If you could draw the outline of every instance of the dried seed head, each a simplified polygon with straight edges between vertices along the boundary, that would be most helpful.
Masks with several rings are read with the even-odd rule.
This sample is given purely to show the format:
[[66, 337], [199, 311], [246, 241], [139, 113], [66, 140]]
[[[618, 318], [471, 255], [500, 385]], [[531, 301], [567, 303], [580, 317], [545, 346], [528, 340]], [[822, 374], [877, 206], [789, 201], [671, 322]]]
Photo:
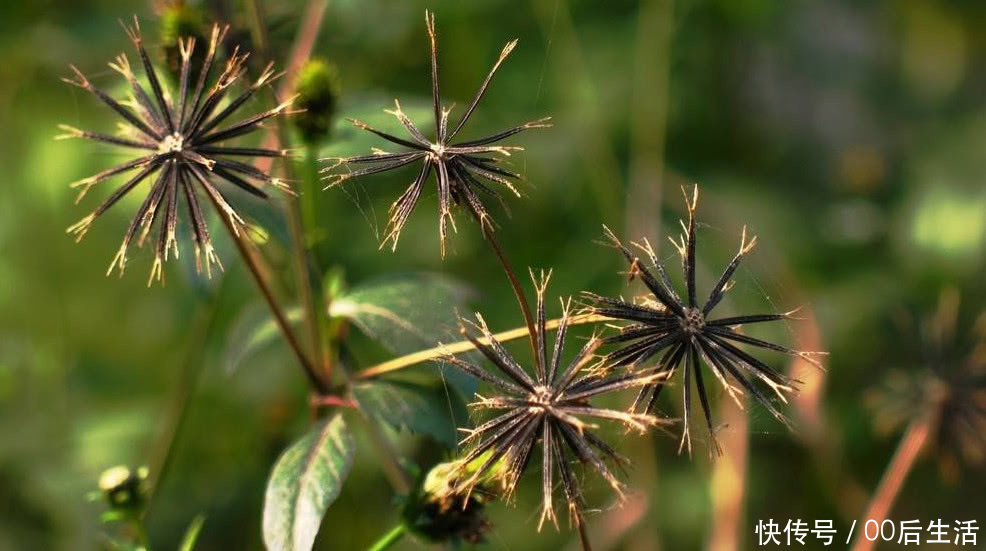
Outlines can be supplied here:
[[986, 460], [986, 390], [986, 312], [980, 314], [966, 334], [958, 334], [959, 297], [956, 291], [950, 289], [942, 292], [937, 311], [923, 322], [921, 329], [921, 350], [928, 352], [922, 369], [910, 371], [892, 370], [878, 387], [870, 390], [865, 397], [865, 404], [873, 414], [873, 422], [878, 432], [887, 433], [898, 430], [911, 420], [925, 416], [934, 420], [933, 442], [942, 476], [948, 481], [958, 480], [962, 463], [969, 467], [981, 467]]
[[[559, 324], [552, 353], [548, 354], [545, 315], [545, 293], [550, 273], [537, 279], [532, 272], [538, 297], [536, 331], [531, 337], [536, 353], [533, 370], [524, 369], [493, 336], [482, 316], [477, 314], [475, 323], [464, 321], [463, 332], [504, 377], [495, 375], [465, 360], [452, 356], [446, 358], [447, 362], [491, 385], [498, 392], [494, 396], [478, 398], [471, 406], [474, 410], [490, 410], [498, 412], [493, 418], [468, 431], [461, 444], [471, 444], [472, 448], [462, 460], [462, 465], [471, 465], [481, 460], [480, 466], [456, 486], [463, 492], [477, 486], [483, 477], [494, 473], [507, 497], [511, 496], [521, 475], [528, 465], [534, 446], [540, 442], [542, 461], [542, 511], [539, 529], [547, 520], [557, 525], [553, 504], [556, 473], [560, 476], [567, 506], [574, 522], [581, 522], [581, 513], [584, 507], [579, 481], [569, 461], [572, 456], [582, 465], [599, 473], [617, 493], [622, 495], [622, 486], [606, 461], [621, 466], [629, 461], [593, 433], [599, 420], [611, 421], [642, 432], [669, 422], [646, 413], [636, 413], [597, 407], [590, 403], [593, 398], [626, 389], [660, 384], [664, 375], [653, 371], [626, 372], [613, 375], [594, 370], [595, 352], [601, 341], [595, 337], [591, 337], [568, 364], [561, 362], [569, 321], [569, 302], [563, 302], [563, 315]], [[479, 331], [480, 337], [473, 336], [472, 331]]]
[[[727, 393], [739, 404], [738, 395], [747, 391], [775, 417], [789, 426], [787, 419], [775, 406], [770, 396], [762, 391], [752, 379], [756, 379], [773, 391], [779, 400], [786, 402], [786, 395], [798, 384], [742, 349], [742, 345], [771, 350], [799, 357], [820, 366], [816, 358], [819, 353], [802, 352], [746, 335], [740, 330], [741, 326], [793, 318], [792, 313], [748, 315], [713, 319], [709, 317], [732, 285], [731, 279], [743, 258], [754, 248], [756, 237], [748, 240], [744, 226], [738, 252], [727, 266], [703, 303], [699, 301], [696, 286], [696, 253], [695, 214], [698, 203], [698, 186], [689, 193], [683, 188], [688, 216], [681, 224], [684, 234], [671, 242], [681, 255], [685, 293], [679, 295], [662, 263], [647, 240], [633, 244], [637, 251], [629, 249], [607, 227], [603, 227], [609, 245], [619, 250], [630, 266], [628, 273], [630, 279], [640, 279], [651, 293], [647, 300], [634, 302], [584, 293], [590, 312], [630, 323], [619, 328], [619, 333], [602, 339], [604, 343], [618, 345], [617, 349], [606, 354], [605, 361], [610, 368], [623, 368], [633, 373], [654, 359], [657, 364], [649, 368], [670, 378], [679, 370], [683, 372], [684, 428], [679, 451], [686, 449], [691, 453], [690, 423], [692, 384], [693, 378], [714, 451], [720, 452], [714, 433], [710, 402], [701, 364], [705, 364]], [[634, 404], [634, 411], [653, 411], [664, 384], [656, 384], [643, 387]], [[637, 254], [644, 253], [648, 266]]]
[[[268, 197], [260, 186], [268, 184], [285, 190], [285, 183], [245, 162], [251, 158], [288, 156], [287, 151], [228, 146], [226, 142], [257, 130], [264, 121], [284, 113], [291, 101], [241, 120], [233, 118], [257, 89], [275, 78], [269, 66], [257, 82], [234, 97], [227, 97], [230, 88], [243, 75], [246, 56], [235, 51], [214, 83], [209, 82], [218, 63], [214, 55], [228, 28], [214, 25], [210, 40], [200, 42], [194, 38], [178, 39], [181, 58], [177, 85], [171, 93], [160, 79], [144, 47], [139, 25], [135, 17], [131, 25], [122, 25], [137, 50], [149, 90], [137, 79], [126, 56], [122, 55], [109, 65], [128, 81], [131, 101], [120, 102], [92, 85], [78, 69], [71, 67], [74, 77], [63, 79], [90, 92], [122, 118], [132, 138], [101, 134], [59, 124], [62, 133], [56, 139], [81, 138], [134, 151], [138, 156], [129, 161], [72, 184], [80, 189], [77, 202], [94, 186], [115, 176], [127, 174], [130, 178], [115, 190], [103, 203], [66, 231], [81, 239], [96, 219], [145, 181], [152, 182], [145, 199], [135, 214], [108, 272], [118, 267], [121, 275], [126, 265], [128, 248], [135, 238], [140, 247], [156, 226], [158, 232], [150, 281], [163, 281], [163, 265], [173, 253], [178, 258], [178, 204], [184, 203], [191, 237], [196, 251], [196, 265], [200, 270], [204, 260], [206, 274], [211, 276], [213, 263], [221, 269], [200, 203], [203, 194], [222, 213], [228, 217], [236, 234], [244, 222], [229, 203], [221, 188], [230, 185], [262, 198]], [[203, 53], [201, 67], [193, 68], [195, 51]]]
[[[507, 43], [470, 104], [453, 129], [449, 130], [448, 124], [451, 108], [442, 108], [440, 97], [437, 54], [437, 38], [433, 13], [426, 12], [426, 25], [431, 47], [431, 70], [435, 139], [429, 139], [401, 110], [400, 103], [395, 100], [395, 109], [386, 111], [397, 119], [408, 133], [407, 138], [398, 137], [371, 127], [362, 121], [352, 120], [353, 125], [403, 148], [400, 152], [393, 153], [376, 150], [371, 154], [351, 157], [323, 159], [331, 162], [326, 188], [335, 186], [351, 179], [389, 171], [420, 162], [421, 167], [416, 178], [390, 208], [390, 218], [386, 235], [380, 248], [390, 241], [395, 251], [402, 230], [416, 206], [424, 185], [433, 172], [437, 184], [439, 203], [439, 233], [441, 250], [444, 257], [449, 222], [455, 232], [452, 204], [464, 206], [480, 224], [492, 230], [492, 221], [481, 197], [485, 195], [502, 201], [500, 194], [490, 183], [502, 185], [515, 194], [520, 195], [512, 184], [521, 177], [503, 166], [503, 160], [522, 148], [495, 144], [525, 130], [550, 126], [550, 117], [529, 122], [486, 137], [460, 142], [452, 141], [466, 123], [485, 94], [497, 70], [516, 44], [516, 40]], [[334, 172], [339, 167], [345, 168], [345, 172]]]

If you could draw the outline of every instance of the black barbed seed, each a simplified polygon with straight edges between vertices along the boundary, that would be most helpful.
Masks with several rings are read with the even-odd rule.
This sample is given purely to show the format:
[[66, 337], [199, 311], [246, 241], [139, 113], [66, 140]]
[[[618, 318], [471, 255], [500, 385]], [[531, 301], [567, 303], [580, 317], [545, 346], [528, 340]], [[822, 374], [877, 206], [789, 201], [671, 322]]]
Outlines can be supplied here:
[[191, 63], [197, 40], [191, 37], [178, 40], [181, 63], [177, 94], [172, 98], [162, 82], [144, 46], [138, 19], [134, 17], [132, 25], [121, 24], [137, 51], [145, 77], [152, 91], [149, 95], [133, 71], [125, 54], [120, 54], [108, 65], [130, 84], [130, 98], [120, 102], [96, 87], [75, 66], [70, 66], [74, 76], [63, 81], [90, 92], [119, 115], [127, 124], [130, 136], [111, 136], [59, 124], [62, 133], [56, 139], [79, 138], [150, 153], [71, 184], [80, 190], [75, 203], [80, 202], [92, 187], [115, 176], [139, 170], [89, 214], [65, 230], [79, 241], [85, 236], [94, 221], [142, 183], [154, 176], [146, 198], [138, 209], [106, 274], [117, 268], [122, 276], [126, 266], [128, 249], [136, 237], [137, 246], [142, 246], [154, 226], [158, 227], [157, 245], [148, 285], [156, 279], [163, 282], [163, 262], [179, 255], [177, 233], [179, 204], [184, 202], [195, 253], [197, 270], [211, 276], [213, 263], [221, 270], [222, 265], [215, 251], [201, 205], [202, 193], [228, 221], [235, 234], [247, 225], [214, 181], [220, 181], [262, 198], [268, 198], [262, 187], [267, 184], [292, 194], [287, 183], [235, 158], [288, 157], [289, 151], [258, 148], [227, 147], [224, 142], [258, 130], [266, 120], [288, 113], [293, 97], [272, 108], [241, 120], [232, 117], [256, 91], [280, 77], [271, 64], [235, 98], [227, 98], [228, 91], [245, 75], [247, 54], [234, 49], [213, 83], [209, 85], [217, 50], [228, 32], [228, 26], [214, 25], [195, 86], [191, 88]]
[[[494, 224], [481, 198], [485, 195], [503, 202], [500, 193], [488, 184], [500, 184], [520, 198], [514, 183], [522, 177], [502, 166], [503, 161], [523, 147], [495, 144], [525, 130], [549, 127], [551, 117], [547, 117], [528, 122], [485, 137], [461, 142], [454, 141], [484, 96], [496, 72], [517, 44], [517, 39], [506, 44], [466, 110], [450, 132], [448, 123], [452, 108], [442, 107], [438, 72], [437, 43], [434, 14], [426, 11], [425, 18], [430, 45], [431, 60], [432, 103], [434, 114], [435, 140], [429, 139], [403, 111], [399, 100], [395, 100], [393, 109], [384, 111], [396, 118], [408, 133], [408, 140], [374, 128], [357, 119], [350, 119], [352, 125], [409, 150], [401, 152], [389, 152], [375, 148], [370, 155], [324, 158], [332, 164], [322, 169], [327, 189], [353, 179], [397, 169], [421, 161], [421, 169], [410, 185], [390, 207], [388, 227], [380, 248], [390, 242], [392, 250], [396, 249], [401, 232], [416, 206], [425, 183], [434, 174], [438, 190], [439, 206], [439, 231], [441, 254], [445, 255], [449, 224], [457, 232], [451, 208], [453, 204], [464, 206], [489, 232]], [[337, 171], [342, 166], [348, 171]]]
[[[571, 301], [562, 300], [562, 316], [558, 326], [553, 351], [548, 355], [545, 316], [545, 296], [550, 273], [536, 277], [531, 273], [537, 293], [537, 330], [529, 336], [536, 350], [533, 370], [525, 369], [508, 353], [492, 334], [482, 316], [477, 313], [475, 322], [463, 321], [462, 332], [473, 344], [506, 378], [498, 376], [470, 362], [452, 355], [445, 356], [445, 361], [491, 385], [499, 393], [489, 397], [477, 395], [478, 400], [470, 405], [475, 410], [489, 410], [501, 412], [476, 428], [468, 431], [460, 444], [473, 446], [459, 462], [463, 469], [477, 461], [483, 461], [470, 477], [461, 482], [461, 490], [467, 492], [485, 475], [499, 468], [498, 476], [508, 500], [529, 462], [533, 448], [540, 442], [542, 457], [542, 508], [538, 528], [549, 520], [557, 526], [553, 503], [556, 471], [560, 477], [569, 513], [574, 523], [580, 524], [584, 507], [580, 483], [565, 456], [571, 455], [584, 466], [597, 472], [622, 497], [622, 485], [606, 462], [624, 467], [629, 461], [593, 433], [597, 426], [592, 420], [609, 420], [641, 432], [672, 423], [651, 414], [610, 409], [592, 405], [590, 399], [621, 390], [661, 384], [666, 375], [652, 370], [628, 373], [612, 373], [598, 368], [595, 353], [602, 340], [594, 334], [566, 366], [560, 361], [569, 325]], [[478, 331], [482, 337], [471, 334]]]
[[[619, 250], [629, 264], [628, 277], [642, 281], [651, 294], [647, 300], [634, 302], [585, 292], [586, 306], [590, 312], [630, 323], [617, 328], [619, 333], [601, 338], [602, 344], [619, 345], [603, 357], [609, 368], [636, 371], [642, 369], [665, 374], [668, 380], [682, 370], [683, 385], [684, 423], [679, 452], [686, 448], [691, 453], [690, 417], [693, 379], [714, 452], [722, 453], [715, 435], [708, 390], [702, 371], [702, 363], [709, 370], [731, 398], [741, 405], [738, 398], [741, 393], [749, 394], [778, 420], [790, 427], [790, 422], [753, 380], [765, 385], [783, 402], [787, 401], [786, 394], [793, 392], [797, 383], [740, 348], [738, 344], [775, 351], [801, 358], [821, 368], [816, 356], [823, 353], [799, 351], [746, 335], [740, 326], [793, 318], [794, 311], [777, 314], [757, 314], [714, 319], [709, 316], [732, 286], [732, 277], [741, 261], [756, 245], [757, 237], [748, 239], [744, 226], [739, 250], [724, 270], [704, 302], [700, 302], [696, 284], [696, 212], [699, 188], [695, 186], [690, 194], [683, 188], [688, 216], [681, 224], [684, 233], [678, 240], [670, 239], [681, 257], [685, 295], [679, 297], [664, 267], [648, 241], [630, 243], [650, 260], [649, 268], [608, 227], [602, 226], [609, 245]], [[655, 410], [663, 383], [641, 388], [632, 410], [650, 412]], [[656, 358], [656, 364], [644, 365]]]

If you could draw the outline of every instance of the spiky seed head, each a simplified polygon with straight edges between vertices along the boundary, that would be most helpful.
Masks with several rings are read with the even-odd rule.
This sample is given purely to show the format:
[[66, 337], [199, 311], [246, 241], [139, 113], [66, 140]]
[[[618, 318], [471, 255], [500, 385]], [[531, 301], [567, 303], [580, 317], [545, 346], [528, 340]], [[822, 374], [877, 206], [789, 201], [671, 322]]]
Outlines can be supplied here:
[[[800, 351], [746, 335], [741, 328], [746, 325], [791, 319], [794, 312], [717, 317], [711, 315], [733, 284], [732, 278], [742, 259], [752, 251], [757, 241], [757, 237], [748, 238], [746, 228], [743, 228], [738, 251], [705, 299], [699, 297], [696, 285], [696, 215], [699, 193], [696, 185], [693, 189], [682, 188], [688, 219], [681, 221], [682, 234], [678, 240], [668, 237], [680, 255], [685, 289], [680, 295], [649, 241], [644, 239], [629, 248], [607, 227], [603, 227], [607, 244], [620, 251], [630, 267], [626, 273], [629, 280], [640, 279], [651, 294], [644, 299], [635, 301], [584, 293], [587, 308], [593, 313], [625, 322], [615, 335], [603, 337], [603, 343], [616, 346], [603, 357], [609, 368], [626, 370], [653, 369], [669, 378], [681, 371], [685, 423], [679, 450], [691, 452], [691, 412], [693, 379], [714, 452], [721, 451], [716, 440], [707, 381], [702, 372], [709, 371], [730, 397], [742, 406], [738, 396], [748, 392], [775, 417], [790, 427], [787, 419], [774, 404], [774, 399], [786, 402], [786, 395], [794, 391], [797, 383], [745, 350], [749, 347], [770, 350], [801, 358], [821, 367], [816, 353]], [[634, 411], [653, 412], [664, 383], [642, 387], [634, 404]], [[760, 385], [770, 389], [769, 394], [761, 390]]]
[[504, 160], [521, 147], [495, 145], [506, 139], [525, 130], [550, 126], [550, 118], [538, 119], [483, 138], [461, 141], [454, 139], [479, 104], [499, 67], [516, 45], [516, 40], [507, 43], [471, 102], [453, 128], [448, 124], [452, 108], [442, 106], [439, 87], [437, 37], [434, 14], [426, 11], [426, 27], [430, 45], [434, 138], [428, 138], [402, 111], [399, 101], [395, 101], [395, 109], [385, 111], [394, 116], [407, 132], [407, 137], [399, 137], [371, 127], [362, 121], [350, 120], [356, 127], [374, 134], [401, 147], [401, 151], [393, 153], [375, 150], [369, 155], [324, 159], [330, 163], [325, 177], [327, 189], [352, 179], [393, 170], [413, 164], [420, 166], [417, 176], [390, 208], [390, 221], [381, 248], [389, 242], [395, 251], [402, 229], [417, 205], [424, 185], [433, 173], [437, 184], [439, 203], [439, 238], [441, 251], [444, 258], [449, 225], [456, 231], [452, 210], [453, 205], [463, 206], [486, 231], [492, 231], [494, 226], [482, 199], [484, 195], [503, 201], [496, 186], [502, 185], [515, 195], [520, 196], [513, 184], [521, 177], [504, 166]]
[[[258, 129], [267, 120], [286, 113], [291, 100], [266, 111], [239, 120], [236, 115], [260, 86], [269, 84], [276, 76], [269, 66], [258, 80], [234, 97], [227, 96], [245, 71], [246, 55], [235, 49], [217, 76], [214, 69], [223, 65], [215, 56], [228, 28], [215, 25], [208, 41], [190, 37], [177, 40], [180, 60], [177, 82], [170, 86], [160, 78], [145, 48], [138, 20], [122, 24], [137, 52], [148, 88], [136, 76], [128, 58], [122, 55], [109, 65], [129, 83], [129, 99], [122, 103], [96, 87], [75, 66], [70, 66], [73, 76], [62, 80], [90, 92], [121, 117], [127, 132], [121, 135], [103, 134], [61, 125], [56, 139], [81, 138], [132, 151], [136, 156], [131, 160], [70, 185], [80, 189], [77, 202], [93, 187], [116, 176], [125, 175], [129, 178], [93, 211], [66, 231], [81, 240], [96, 219], [145, 182], [150, 182], [150, 189], [136, 213], [110, 266], [109, 272], [126, 269], [128, 247], [135, 240], [140, 247], [156, 228], [157, 236], [150, 281], [163, 281], [163, 265], [171, 256], [178, 257], [179, 210], [185, 210], [188, 220], [188, 229], [196, 251], [197, 266], [201, 269], [204, 260], [206, 274], [211, 276], [213, 263], [221, 267], [215, 254], [201, 202], [203, 196], [229, 219], [235, 236], [244, 223], [226, 198], [224, 189], [231, 186], [266, 199], [265, 184], [288, 191], [286, 182], [257, 169], [247, 161], [259, 157], [288, 157], [287, 151], [231, 146], [228, 142]], [[200, 68], [194, 67], [195, 51], [203, 54]]]
[[[550, 272], [537, 277], [532, 271], [538, 302], [534, 335], [530, 336], [535, 353], [533, 369], [525, 369], [503, 347], [492, 334], [484, 318], [477, 313], [475, 322], [463, 321], [463, 333], [502, 375], [495, 375], [461, 358], [449, 355], [447, 362], [489, 384], [496, 394], [488, 396], [477, 395], [470, 407], [475, 411], [497, 411], [492, 418], [467, 431], [460, 445], [470, 445], [470, 450], [461, 460], [462, 481], [456, 486], [459, 491], [467, 491], [492, 475], [498, 480], [506, 499], [510, 499], [538, 444], [541, 450], [542, 510], [539, 528], [549, 521], [557, 526], [553, 503], [557, 474], [573, 521], [579, 523], [584, 506], [579, 478], [572, 469], [570, 458], [598, 474], [622, 497], [622, 486], [609, 465], [625, 466], [629, 461], [595, 434], [599, 421], [610, 421], [642, 432], [670, 422], [647, 413], [628, 412], [594, 406], [591, 400], [605, 394], [657, 384], [664, 376], [652, 371], [611, 374], [595, 369], [595, 352], [601, 341], [593, 335], [567, 364], [561, 361], [569, 323], [568, 302], [563, 301], [563, 314], [559, 324], [552, 353], [548, 353], [545, 316], [545, 296]], [[479, 465], [468, 474], [465, 467]]]

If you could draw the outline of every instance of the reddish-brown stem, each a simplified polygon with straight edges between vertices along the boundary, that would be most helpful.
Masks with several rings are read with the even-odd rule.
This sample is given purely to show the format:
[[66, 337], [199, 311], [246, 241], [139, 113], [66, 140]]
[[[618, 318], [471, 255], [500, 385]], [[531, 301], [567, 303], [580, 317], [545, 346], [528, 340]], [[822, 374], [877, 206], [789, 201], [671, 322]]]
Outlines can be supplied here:
[[582, 551], [592, 551], [592, 547], [586, 529], [584, 519], [581, 512], [576, 512], [575, 519], [579, 535], [579, 540], [581, 545]]
[[[248, 270], [268, 305], [282, 334], [303, 370], [311, 385], [319, 394], [326, 394], [329, 386], [320, 378], [313, 365], [303, 350], [282, 309], [274, 296], [272, 291], [262, 275], [262, 270], [258, 261], [246, 242], [246, 237], [236, 230], [228, 216], [220, 215], [240, 254], [248, 268]], [[216, 207], [217, 211], [223, 212], [217, 203]]]
[[[324, 335], [321, 296], [313, 288], [309, 272], [309, 263], [297, 198], [288, 198], [286, 212], [293, 246], [297, 252], [293, 257], [299, 296], [304, 309], [305, 320], [313, 356], [319, 365], [325, 381], [331, 380], [331, 366], [327, 343]], [[279, 98], [289, 97], [294, 93], [298, 71], [309, 58], [320, 29], [328, 0], [310, 0], [305, 11], [304, 24], [297, 34], [287, 65], [287, 73], [280, 89], [274, 95], [275, 102], [280, 102]], [[248, 4], [255, 35], [262, 55], [267, 58], [267, 36], [262, 23], [263, 13], [259, 0], [251, 0]], [[265, 148], [274, 143], [280, 149], [287, 141], [285, 125], [279, 117], [276, 128], [265, 141]], [[264, 172], [270, 172], [274, 158], [260, 158], [256, 166]], [[290, 163], [284, 164], [289, 179], [293, 179]]]
[[353, 400], [339, 396], [331, 395], [313, 395], [310, 401], [311, 405], [317, 407], [338, 407], [350, 409], [354, 409], [359, 406]]
[[929, 436], [936, 417], [934, 413], [926, 413], [914, 419], [910, 424], [900, 442], [860, 523], [860, 530], [850, 551], [870, 551], [875, 545], [875, 540], [871, 541], [864, 536], [865, 523], [869, 518], [881, 523], [886, 518], [900, 491], [907, 476], [912, 469], [918, 456], [925, 445]]
[[516, 275], [498, 242], [489, 221], [474, 209], [470, 207], [470, 211], [481, 228], [486, 242], [490, 245], [504, 270], [523, 314], [528, 331], [533, 357], [536, 362], [539, 357], [537, 350], [535, 324], [528, 301]]

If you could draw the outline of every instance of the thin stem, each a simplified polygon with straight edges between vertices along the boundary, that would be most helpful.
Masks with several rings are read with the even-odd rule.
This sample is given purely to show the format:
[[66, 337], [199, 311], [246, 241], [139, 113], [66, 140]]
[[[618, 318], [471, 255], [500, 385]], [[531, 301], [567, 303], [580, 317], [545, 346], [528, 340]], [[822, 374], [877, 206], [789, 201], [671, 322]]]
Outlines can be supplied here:
[[384, 551], [402, 539], [406, 532], [406, 526], [402, 523], [396, 526], [384, 535], [371, 546], [367, 551]]
[[582, 551], [592, 551], [592, 547], [587, 533], [584, 519], [581, 512], [576, 512], [576, 516], [575, 519], [579, 535], [579, 540], [581, 545]]
[[[927, 440], [937, 416], [933, 413], [926, 413], [916, 418], [911, 422], [902, 438], [892, 459], [887, 468], [862, 520], [863, 527], [869, 518], [881, 523], [886, 518], [902, 487], [904, 481], [914, 465]], [[864, 532], [861, 528], [850, 551], [869, 551], [874, 547], [875, 543], [864, 536]]]
[[[269, 286], [262, 275], [262, 269], [258, 261], [246, 242], [246, 237], [238, 232], [234, 227], [228, 216], [219, 216], [223, 221], [241, 256], [245, 262], [252, 277], [268, 305], [280, 330], [313, 388], [322, 395], [328, 392], [328, 385], [319, 376], [305, 352], [304, 352], [283, 311], [273, 294]], [[217, 204], [216, 209], [221, 211]]]
[[148, 551], [150, 548], [149, 538], [147, 530], [142, 519], [134, 519], [132, 522], [135, 534], [135, 538], [137, 543], [144, 551]]
[[512, 288], [523, 314], [528, 331], [533, 358], [537, 361], [539, 356], [535, 339], [535, 326], [530, 307], [523, 290], [516, 275], [498, 242], [489, 221], [470, 205], [470, 211], [481, 228], [486, 242], [490, 245], [501, 264]]
[[313, 317], [313, 330], [310, 336], [313, 340], [314, 352], [320, 362], [324, 379], [331, 382], [331, 349], [327, 318], [328, 300], [322, 283], [328, 263], [325, 236], [318, 224], [319, 212], [316, 199], [318, 192], [318, 169], [317, 165], [318, 153], [315, 145], [307, 145], [305, 149], [300, 206], [301, 236], [309, 262], [313, 267], [317, 279], [306, 292], [311, 294], [309, 315]]
[[[475, 345], [470, 341], [464, 340], [419, 351], [384, 362], [363, 370], [353, 376], [358, 380], [366, 380], [397, 371], [427, 361], [436, 359], [446, 355], [467, 352], [475, 349]], [[494, 334], [493, 337], [500, 342], [505, 342], [525, 337], [530, 334], [530, 329], [525, 326]], [[598, 314], [580, 314], [569, 318], [568, 325], [573, 326], [594, 323], [612, 319]], [[547, 331], [557, 329], [561, 321], [561, 318], [546, 321], [545, 327]], [[489, 340], [484, 337], [476, 340], [482, 344], [489, 344]]]
[[[317, 303], [309, 271], [310, 260], [307, 254], [297, 199], [288, 197], [286, 210], [293, 248], [297, 253], [292, 255], [300, 300], [304, 308], [306, 326], [313, 356], [319, 363], [326, 382], [330, 379], [330, 367], [321, 336], [318, 313], [320, 309]], [[288, 65], [289, 77], [280, 90], [272, 93], [275, 103], [279, 103], [279, 97], [288, 97], [294, 92], [295, 74], [308, 58], [320, 28], [327, 2], [323, 0], [311, 0], [306, 9], [305, 25], [297, 35]], [[247, 4], [253, 36], [257, 41], [261, 55], [266, 59], [268, 42], [266, 31], [263, 25], [263, 11], [260, 0], [249, 0]], [[276, 120], [276, 131], [271, 134], [267, 141], [273, 142], [280, 148], [287, 143], [287, 129], [279, 116]], [[263, 158], [256, 164], [261, 171], [268, 172], [272, 167], [273, 158]], [[291, 164], [285, 161], [284, 168], [287, 177], [291, 179]]]

